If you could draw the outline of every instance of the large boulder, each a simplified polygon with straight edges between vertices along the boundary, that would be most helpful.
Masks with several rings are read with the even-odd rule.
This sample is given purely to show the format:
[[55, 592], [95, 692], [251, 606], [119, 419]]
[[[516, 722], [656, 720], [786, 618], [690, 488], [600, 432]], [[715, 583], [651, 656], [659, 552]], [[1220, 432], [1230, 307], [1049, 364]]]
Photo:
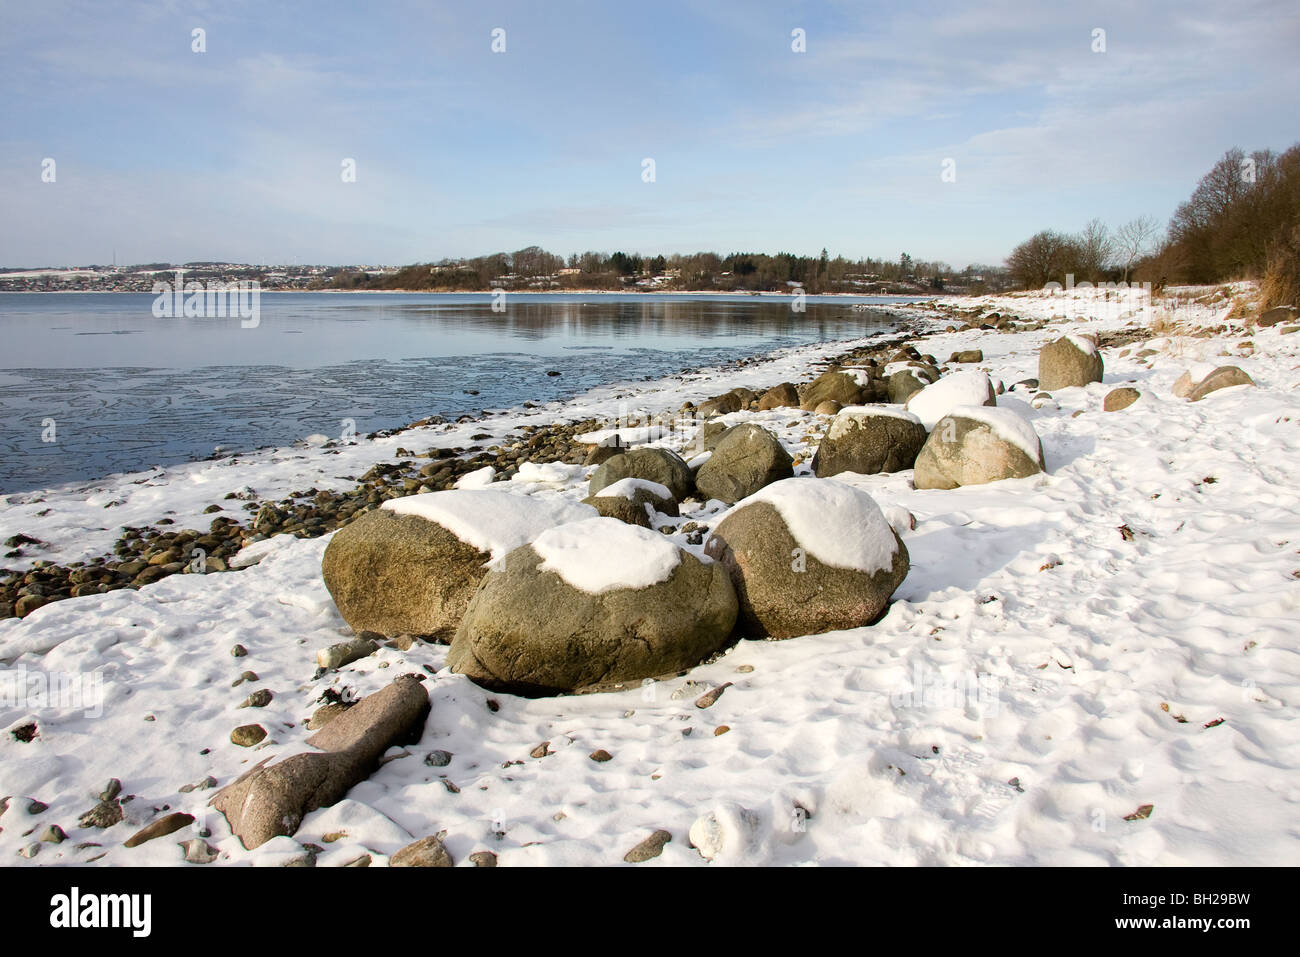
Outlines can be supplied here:
[[807, 411], [815, 410], [823, 402], [834, 401], [843, 406], [858, 404], [861, 399], [862, 386], [857, 376], [839, 371], [829, 371], [821, 375], [808, 385], [803, 394], [800, 408]]
[[445, 639], [453, 634], [473, 593], [486, 572], [485, 563], [526, 542], [553, 525], [594, 516], [591, 508], [502, 491], [453, 489], [389, 500], [380, 508], [366, 513], [334, 534], [322, 558], [322, 578], [342, 617], [356, 632], [373, 631], [384, 635], [413, 634]]
[[1011, 409], [969, 406], [952, 409], [934, 428], [916, 460], [914, 482], [916, 489], [948, 489], [1034, 475], [1045, 470], [1041, 443], [1031, 424]]
[[841, 410], [833, 420], [813, 459], [812, 468], [817, 477], [826, 477], [845, 472], [868, 474], [899, 471], [913, 467], [916, 457], [926, 441], [927, 433], [919, 418], [909, 412], [883, 407], [857, 406]]
[[681, 457], [671, 450], [659, 448], [638, 448], [610, 458], [595, 471], [589, 481], [588, 494], [593, 497], [606, 487], [626, 478], [636, 478], [656, 483], [667, 488], [675, 500], [679, 502], [689, 497], [695, 489], [691, 469]]
[[887, 393], [889, 402], [897, 404], [906, 403], [911, 396], [925, 388], [928, 383], [922, 380], [918, 375], [918, 370], [908, 368], [893, 372], [887, 379]]
[[1102, 382], [1104, 365], [1095, 340], [1091, 337], [1080, 335], [1068, 335], [1042, 346], [1039, 355], [1039, 388], [1045, 391], [1054, 391], [1065, 388], [1084, 386], [1092, 382]]
[[726, 568], [735, 586], [739, 604], [738, 631], [748, 638], [787, 638], [867, 625], [877, 620], [908, 571], [908, 551], [874, 500], [865, 492], [835, 480], [798, 478], [775, 483], [737, 504], [714, 530], [704, 550]]
[[908, 398], [905, 408], [918, 417], [926, 428], [930, 429], [953, 408], [970, 405], [996, 406], [996, 391], [987, 374], [979, 371], [963, 371], [951, 374], [917, 392]]
[[396, 744], [417, 742], [431, 707], [420, 675], [402, 675], [383, 689], [363, 698], [305, 741], [308, 745], [321, 750], [296, 754], [269, 766], [263, 761], [216, 794], [209, 804], [225, 815], [232, 830], [247, 849], [254, 849], [274, 837], [293, 834], [307, 813], [336, 803], [356, 784], [368, 776], [386, 750]]
[[758, 410], [763, 411], [785, 407], [797, 408], [801, 405], [796, 387], [788, 381], [770, 388], [763, 393], [758, 402]]
[[555, 528], [506, 556], [503, 567], [490, 573], [474, 597], [450, 649], [446, 663], [454, 670], [491, 689], [532, 696], [603, 688], [676, 673], [699, 663], [726, 645], [737, 615], [736, 595], [723, 567], [697, 558], [659, 534], [602, 517]]
[[700, 468], [696, 476], [696, 487], [702, 495], [731, 504], [776, 481], [793, 476], [793, 461], [776, 436], [762, 427], [752, 424], [743, 424], [728, 430], [717, 443], [712, 455]]

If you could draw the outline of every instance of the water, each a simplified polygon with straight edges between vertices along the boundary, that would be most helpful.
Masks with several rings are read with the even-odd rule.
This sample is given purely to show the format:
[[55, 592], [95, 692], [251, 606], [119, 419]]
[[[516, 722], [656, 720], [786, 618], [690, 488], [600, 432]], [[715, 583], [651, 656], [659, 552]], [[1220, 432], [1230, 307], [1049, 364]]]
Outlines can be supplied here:
[[901, 303], [905, 298], [808, 298], [806, 313], [793, 313], [788, 299], [749, 296], [567, 295], [509, 296], [505, 314], [493, 313], [489, 294], [266, 293], [260, 297], [260, 324], [243, 329], [238, 319], [155, 319], [152, 294], [0, 293], [0, 494], [209, 457], [217, 446], [229, 451], [287, 445], [313, 432], [337, 436], [350, 418], [359, 434], [401, 426], [433, 414], [448, 418], [535, 401], [563, 399], [604, 383], [656, 377], [788, 346], [859, 337], [880, 327], [878, 317], [852, 310], [853, 302]]

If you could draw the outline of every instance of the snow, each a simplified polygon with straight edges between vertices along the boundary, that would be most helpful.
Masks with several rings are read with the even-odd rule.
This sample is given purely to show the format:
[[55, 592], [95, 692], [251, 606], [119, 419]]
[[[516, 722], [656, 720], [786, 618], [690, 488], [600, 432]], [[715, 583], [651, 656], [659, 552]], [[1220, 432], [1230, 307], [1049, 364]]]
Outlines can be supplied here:
[[556, 486], [563, 486], [583, 477], [586, 469], [581, 465], [561, 463], [557, 462], [543, 463], [522, 462], [511, 481], [521, 483], [532, 483]]
[[635, 498], [638, 491], [648, 492], [659, 500], [667, 500], [673, 498], [671, 491], [664, 485], [648, 480], [629, 477], [617, 481], [601, 489], [598, 495], [602, 497], [622, 497], [630, 500]]
[[947, 415], [974, 420], [988, 426], [998, 437], [1020, 449], [1033, 461], [1039, 461], [1041, 456], [1041, 442], [1031, 423], [1010, 408], [972, 405], [954, 407]]
[[759, 502], [766, 502], [777, 509], [795, 541], [810, 555], [826, 565], [872, 573], [890, 567], [898, 546], [888, 521], [872, 497], [861, 490], [832, 479], [814, 479], [797, 477], [776, 482], [737, 503], [736, 508]]
[[455, 489], [482, 489], [493, 483], [496, 475], [496, 469], [492, 466], [486, 466], [468, 473], [460, 477], [455, 484]]
[[[342, 802], [308, 815], [292, 841], [323, 846], [318, 866], [341, 865], [367, 853], [379, 867], [402, 845], [441, 830], [458, 865], [479, 849], [497, 852], [503, 866], [609, 865], [658, 827], [673, 833], [660, 858], [637, 866], [712, 866], [688, 842], [693, 823], [712, 814], [719, 834], [739, 833], [746, 864], [913, 865], [1285, 866], [1300, 860], [1299, 658], [1300, 522], [1300, 337], [1257, 329], [1249, 355], [1229, 302], [1198, 302], [1208, 290], [1175, 290], [1179, 303], [1074, 290], [1072, 295], [1027, 294], [939, 300], [940, 309], [910, 309], [917, 327], [935, 332], [917, 347], [937, 355], [978, 346], [994, 375], [1010, 383], [1036, 375], [1038, 348], [1069, 331], [1093, 333], [1171, 319], [1192, 330], [1230, 323], [1230, 332], [1201, 339], [1181, 334], [1104, 350], [1108, 386], [1134, 385], [1144, 400], [1116, 414], [1100, 411], [1105, 389], [1069, 389], [1039, 410], [1022, 411], [1041, 437], [1051, 473], [1038, 481], [916, 492], [909, 472], [835, 477], [880, 501], [906, 540], [912, 567], [883, 620], [869, 627], [777, 642], [742, 642], [682, 678], [616, 693], [530, 700], [488, 693], [445, 668], [445, 645], [390, 648], [313, 680], [316, 651], [352, 637], [319, 578], [327, 540], [279, 535], [241, 551], [259, 561], [239, 572], [172, 576], [144, 587], [60, 601], [0, 625], [0, 795], [13, 795], [0, 825], [0, 861], [19, 867], [75, 864], [181, 866], [179, 842], [206, 826], [222, 867], [282, 860], [284, 840], [248, 852], [209, 806], [213, 790], [180, 791], [211, 774], [223, 787], [257, 762], [301, 751], [322, 692], [373, 694], [402, 672], [424, 672], [433, 709], [418, 743], [401, 746]], [[612, 418], [622, 402], [665, 414], [733, 387], [808, 380], [851, 342], [787, 350], [749, 366], [601, 387], [573, 400], [326, 449], [279, 449], [0, 498], [0, 539], [23, 531], [50, 543], [2, 564], [76, 560], [109, 551], [123, 524], [148, 524], [169, 513], [179, 527], [207, 528], [203, 508], [239, 488], [273, 499], [300, 488], [347, 489], [373, 464], [398, 460], [397, 448], [470, 446], [480, 431], [507, 448], [522, 426]], [[1172, 384], [1192, 362], [1239, 366], [1259, 384], [1192, 405], [1173, 397]], [[15, 677], [101, 680], [99, 709], [5, 697]], [[813, 413], [781, 408], [744, 417], [769, 429], [806, 463], [824, 427]], [[124, 805], [128, 821], [102, 832], [75, 827], [112, 777], [137, 798]], [[955, 321], [949, 306], [1051, 322], [1038, 331], [941, 331]], [[527, 504], [578, 504], [587, 484], [575, 477], [565, 487], [510, 482], [472, 493], [514, 495]], [[195, 829], [129, 849], [121, 844], [162, 806], [196, 815]], [[672, 693], [687, 681], [734, 685], [706, 712]], [[230, 730], [255, 720], [271, 733], [253, 753], [230, 743]], [[70, 834], [28, 861], [17, 854], [50, 823]], [[682, 519], [713, 528], [729, 513], [714, 503], [684, 508]], [[266, 709], [236, 709], [253, 689], [275, 691]], [[24, 744], [7, 732], [32, 719], [40, 736]], [[454, 754], [446, 768], [424, 764], [434, 748]], [[541, 739], [555, 752], [542, 761], [527, 757]], [[25, 797], [50, 804], [41, 816], [27, 815]], [[1155, 805], [1148, 820], [1123, 820], [1144, 803]], [[683, 532], [660, 537], [698, 554]], [[600, 765], [587, 757], [597, 747], [616, 756]], [[261, 680], [231, 687], [245, 669]]]
[[887, 379], [899, 371], [906, 371], [912, 374], [919, 382], [932, 382], [932, 373], [930, 369], [921, 367], [923, 366], [914, 360], [888, 362], [884, 367], [882, 377]]
[[843, 435], [849, 428], [851, 419], [859, 418], [882, 417], [898, 418], [918, 424], [922, 424], [920, 419], [914, 414], [896, 406], [881, 405], [844, 406], [832, 421], [828, 433], [828, 437], [837, 438]]
[[418, 516], [446, 528], [461, 541], [491, 555], [491, 562], [497, 562], [513, 549], [530, 542], [547, 529], [562, 523], [580, 521], [596, 513], [590, 507], [503, 491], [451, 489], [386, 500], [381, 507], [398, 514]]
[[542, 560], [541, 569], [554, 572], [570, 585], [588, 593], [597, 594], [616, 589], [642, 589], [668, 580], [681, 561], [681, 550], [663, 535], [616, 519], [600, 517], [558, 526], [542, 533], [530, 545]]
[[1064, 337], [1082, 353], [1089, 356], [1096, 354], [1098, 350], [1096, 344], [1092, 338], [1086, 336], [1074, 334], [1070, 334]]
[[981, 404], [990, 393], [991, 385], [989, 377], [986, 373], [977, 371], [960, 371], [943, 377], [937, 382], [927, 386], [912, 395], [906, 403], [906, 409], [918, 417], [927, 429], [933, 429], [934, 425], [954, 407]]

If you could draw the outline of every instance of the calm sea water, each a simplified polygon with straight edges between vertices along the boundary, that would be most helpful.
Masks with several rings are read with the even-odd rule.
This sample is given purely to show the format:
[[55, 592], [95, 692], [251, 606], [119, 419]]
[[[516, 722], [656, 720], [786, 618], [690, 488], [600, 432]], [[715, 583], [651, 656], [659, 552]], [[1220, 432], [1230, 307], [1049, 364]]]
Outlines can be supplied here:
[[458, 416], [521, 403], [565, 398], [604, 383], [657, 377], [787, 346], [859, 337], [880, 328], [878, 317], [851, 309], [854, 303], [903, 303], [904, 298], [808, 298], [806, 313], [793, 313], [788, 299], [744, 296], [566, 295], [511, 296], [503, 313], [493, 313], [489, 294], [401, 294], [265, 293], [260, 298], [260, 323], [243, 329], [238, 319], [156, 319], [151, 294], [0, 293], [0, 494], [209, 457], [217, 446], [228, 451], [287, 445], [311, 433], [338, 435], [345, 419], [354, 420], [358, 434], [401, 426], [430, 415]]

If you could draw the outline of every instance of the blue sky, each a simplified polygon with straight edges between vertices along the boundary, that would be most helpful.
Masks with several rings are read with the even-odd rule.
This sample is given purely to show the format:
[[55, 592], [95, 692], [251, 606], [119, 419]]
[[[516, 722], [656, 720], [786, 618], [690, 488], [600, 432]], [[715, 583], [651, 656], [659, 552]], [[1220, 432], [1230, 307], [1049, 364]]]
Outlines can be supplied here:
[[[1300, 15], [1294, 3], [959, 4], [702, 0], [695, 2], [344, 3], [34, 2], [0, 2], [0, 265], [124, 262], [219, 260], [310, 263], [404, 263], [541, 245], [561, 255], [591, 249], [657, 253], [749, 250], [940, 259], [955, 265], [1000, 261], [1014, 244], [1040, 228], [1077, 229], [1095, 215], [1114, 225], [1147, 213], [1164, 222], [1226, 148], [1285, 148], [1300, 139]], [[191, 52], [191, 30], [206, 30], [206, 53]], [[505, 29], [506, 52], [493, 54], [491, 31]], [[343, 159], [356, 160], [356, 182], [341, 181]], [[795, 27], [806, 31], [806, 53], [790, 49]], [[642, 182], [642, 159], [654, 158], [656, 182]], [[56, 161], [56, 182], [41, 182], [41, 163]], [[1092, 52], [1095, 28], [1106, 30], [1106, 52]], [[944, 159], [955, 160], [956, 182], [941, 181]]]

